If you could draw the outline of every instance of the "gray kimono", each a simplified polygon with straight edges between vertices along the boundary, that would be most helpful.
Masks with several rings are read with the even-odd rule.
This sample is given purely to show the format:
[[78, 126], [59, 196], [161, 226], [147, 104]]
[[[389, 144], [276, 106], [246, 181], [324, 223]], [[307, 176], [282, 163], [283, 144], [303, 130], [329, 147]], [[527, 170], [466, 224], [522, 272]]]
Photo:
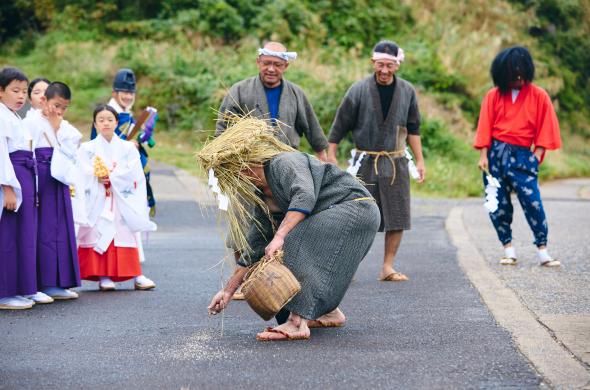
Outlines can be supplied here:
[[[386, 117], [383, 116], [378, 88], [374, 76], [370, 76], [352, 85], [346, 94], [338, 110], [329, 135], [329, 142], [338, 144], [347, 133], [351, 131], [356, 150], [400, 152], [405, 149], [409, 129], [416, 135], [420, 123], [420, 119], [415, 90], [410, 83], [396, 76], [393, 98]], [[407, 159], [402, 156], [391, 157], [366, 155], [363, 159], [358, 175], [376, 200], [381, 212], [382, 219], [379, 231], [404, 230], [410, 229], [410, 187]], [[377, 159], [377, 169], [375, 169], [375, 159]]]
[[261, 222], [261, 230], [252, 225], [248, 235], [248, 241], [252, 251], [239, 260], [239, 264], [246, 266], [264, 256], [264, 250], [273, 237], [273, 225], [277, 226], [288, 211], [297, 211], [308, 215], [285, 237], [284, 250], [284, 263], [293, 273], [302, 285], [301, 290], [284, 308], [308, 319], [314, 319], [335, 309], [341, 301], [358, 266], [370, 248], [379, 225], [379, 210], [369, 193], [356, 179], [332, 164], [323, 164], [315, 158], [300, 152], [278, 154], [265, 165], [265, 176], [276, 203], [282, 212], [273, 215], [271, 219], [258, 207], [255, 213], [256, 219]]
[[[285, 143], [297, 149], [299, 148], [301, 136], [305, 135], [314, 151], [319, 152], [327, 148], [327, 141], [312, 107], [302, 89], [295, 84], [283, 79], [283, 88], [281, 93], [278, 113], [277, 134], [278, 138]], [[219, 115], [216, 127], [216, 137], [226, 129], [226, 123], [223, 119], [223, 114], [228, 111], [240, 115], [249, 114], [262, 119], [270, 119], [269, 109], [263, 84], [258, 75], [237, 83], [232, 86], [223, 101], [219, 110]]]

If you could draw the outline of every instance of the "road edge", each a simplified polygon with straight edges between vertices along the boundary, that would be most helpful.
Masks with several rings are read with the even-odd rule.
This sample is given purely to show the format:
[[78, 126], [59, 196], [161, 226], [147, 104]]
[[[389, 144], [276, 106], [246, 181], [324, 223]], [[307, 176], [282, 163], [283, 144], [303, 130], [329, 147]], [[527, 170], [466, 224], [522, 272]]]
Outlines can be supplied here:
[[556, 388], [588, 388], [590, 384], [590, 373], [575, 358], [572, 354], [556, 342], [551, 335], [534, 314], [523, 305], [514, 291], [507, 287], [491, 269], [471, 240], [470, 236], [463, 223], [463, 207], [458, 206], [452, 208], [445, 222], [445, 226], [453, 244], [457, 249], [457, 258], [460, 265], [466, 275], [479, 294], [498, 324], [507, 330], [512, 336], [519, 350], [533, 365], [548, 384]]

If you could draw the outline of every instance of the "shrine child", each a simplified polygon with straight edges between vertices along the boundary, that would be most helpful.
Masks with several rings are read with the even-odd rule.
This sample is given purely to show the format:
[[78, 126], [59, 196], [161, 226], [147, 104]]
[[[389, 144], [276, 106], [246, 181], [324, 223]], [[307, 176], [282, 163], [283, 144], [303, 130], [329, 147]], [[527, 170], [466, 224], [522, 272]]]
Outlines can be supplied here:
[[[38, 303], [49, 303], [54, 300], [66, 300], [78, 298], [78, 293], [68, 289], [80, 286], [79, 266], [76, 243], [72, 195], [82, 196], [81, 192], [76, 190], [77, 178], [76, 157], [82, 134], [63, 118], [71, 101], [71, 90], [66, 84], [59, 82], [51, 82], [40, 99], [41, 109], [40, 113], [27, 116], [23, 123], [32, 136], [38, 172], [38, 194], [39, 200], [37, 242], [37, 267], [38, 293], [30, 297]], [[46, 301], [47, 295], [52, 300]]]
[[98, 281], [100, 290], [115, 290], [115, 282], [134, 279], [135, 290], [147, 290], [155, 288], [155, 283], [142, 275], [138, 249], [138, 232], [156, 230], [156, 225], [150, 221], [146, 204], [146, 184], [138, 151], [134, 144], [118, 137], [115, 133], [118, 123], [118, 114], [114, 108], [101, 103], [93, 112], [93, 122], [97, 132], [96, 138], [81, 145], [78, 154], [78, 166], [83, 178], [82, 188], [85, 195], [88, 225], [80, 227], [78, 253], [82, 279]]
[[0, 72], [0, 206], [0, 287], [0, 309], [28, 309], [34, 305], [34, 301], [23, 296], [37, 293], [36, 270], [37, 203], [35, 187], [35, 162], [32, 149], [32, 139], [25, 129], [17, 112], [26, 103], [28, 79], [20, 70], [12, 67], [5, 67]]

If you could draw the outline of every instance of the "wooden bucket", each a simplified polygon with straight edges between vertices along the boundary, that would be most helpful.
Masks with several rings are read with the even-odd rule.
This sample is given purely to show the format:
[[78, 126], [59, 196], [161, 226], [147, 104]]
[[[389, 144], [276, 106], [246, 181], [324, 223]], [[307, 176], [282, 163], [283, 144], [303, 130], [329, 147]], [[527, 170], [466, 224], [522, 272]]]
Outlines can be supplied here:
[[242, 286], [242, 291], [250, 307], [265, 320], [267, 321], [274, 317], [301, 289], [301, 285], [292, 273], [282, 262], [283, 252], [279, 251], [276, 255], [271, 258], [265, 257], [251, 267]]

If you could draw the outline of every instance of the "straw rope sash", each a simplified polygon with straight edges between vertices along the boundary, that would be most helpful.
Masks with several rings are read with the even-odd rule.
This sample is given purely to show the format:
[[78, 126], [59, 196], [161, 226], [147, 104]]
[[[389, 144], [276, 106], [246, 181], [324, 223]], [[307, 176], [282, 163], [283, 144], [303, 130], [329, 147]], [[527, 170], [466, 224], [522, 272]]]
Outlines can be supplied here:
[[387, 151], [374, 151], [356, 150], [361, 153], [365, 153], [371, 156], [375, 156], [374, 165], [375, 174], [379, 175], [378, 166], [378, 162], [381, 157], [386, 157], [391, 162], [393, 171], [392, 179], [390, 185], [393, 185], [396, 177], [396, 167], [394, 159], [398, 158], [405, 157], [405, 150]]

